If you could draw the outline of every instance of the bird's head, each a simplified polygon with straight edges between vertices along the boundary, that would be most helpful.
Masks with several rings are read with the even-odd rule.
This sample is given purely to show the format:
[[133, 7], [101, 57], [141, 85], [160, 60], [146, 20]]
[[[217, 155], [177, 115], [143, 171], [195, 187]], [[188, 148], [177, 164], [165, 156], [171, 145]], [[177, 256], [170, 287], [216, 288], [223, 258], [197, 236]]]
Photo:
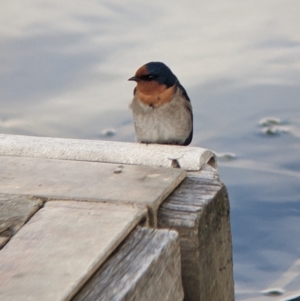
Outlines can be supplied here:
[[138, 69], [133, 77], [129, 78], [128, 80], [137, 82], [137, 89], [146, 94], [153, 94], [162, 89], [162, 88], [167, 89], [175, 85], [177, 81], [176, 76], [172, 72], [169, 67], [167, 67], [164, 63], [158, 62], [149, 62]]

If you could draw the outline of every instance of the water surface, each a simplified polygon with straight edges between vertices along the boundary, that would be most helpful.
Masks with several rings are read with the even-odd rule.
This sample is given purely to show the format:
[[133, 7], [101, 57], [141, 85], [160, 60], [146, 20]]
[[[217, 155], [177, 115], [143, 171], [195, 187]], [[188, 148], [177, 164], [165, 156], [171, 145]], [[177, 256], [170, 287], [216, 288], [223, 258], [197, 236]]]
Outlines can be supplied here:
[[[125, 81], [143, 64], [155, 60], [162, 61], [170, 66], [188, 92], [194, 108], [195, 136], [192, 145], [210, 148], [219, 154], [219, 172], [229, 191], [234, 250], [234, 266], [237, 300], [278, 300], [293, 294], [299, 288], [300, 226], [300, 17], [300, 1], [294, 0], [236, 1], [184, 1], [163, 2], [155, 0], [147, 3], [132, 0], [126, 1], [30, 1], [12, 0], [3, 2], [1, 11], [0, 86], [0, 133], [129, 141], [134, 141], [134, 131], [128, 105], [132, 97], [133, 83]], [[285, 292], [277, 297], [266, 297], [260, 292], [274, 286]]]

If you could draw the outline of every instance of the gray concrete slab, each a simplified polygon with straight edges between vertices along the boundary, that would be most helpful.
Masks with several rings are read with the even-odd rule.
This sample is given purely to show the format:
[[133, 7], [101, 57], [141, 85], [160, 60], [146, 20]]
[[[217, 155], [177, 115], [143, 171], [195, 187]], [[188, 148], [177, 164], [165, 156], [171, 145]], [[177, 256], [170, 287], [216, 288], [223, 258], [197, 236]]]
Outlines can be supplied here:
[[70, 300], [86, 281], [99, 267], [111, 253], [139, 222], [145, 215], [145, 211], [133, 205], [124, 205], [106, 204], [94, 202], [62, 201], [52, 201], [46, 203], [45, 207], [37, 212], [19, 231], [0, 252], [0, 300], [11, 301], [63, 301]]
[[216, 159], [214, 154], [209, 150], [198, 147], [192, 147], [169, 145], [148, 144], [130, 143], [94, 140], [85, 140], [39, 137], [24, 136], [0, 134], [0, 155], [17, 156], [43, 158], [101, 162], [139, 165], [143, 165], [159, 167], [172, 167], [175, 165], [186, 170], [200, 170], [205, 163], [216, 167]]

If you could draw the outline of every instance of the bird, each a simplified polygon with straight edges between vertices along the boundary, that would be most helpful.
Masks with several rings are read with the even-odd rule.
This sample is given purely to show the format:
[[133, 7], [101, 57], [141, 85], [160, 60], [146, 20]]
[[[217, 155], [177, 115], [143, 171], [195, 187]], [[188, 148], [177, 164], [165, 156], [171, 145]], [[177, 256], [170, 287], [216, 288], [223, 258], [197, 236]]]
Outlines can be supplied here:
[[153, 143], [160, 144], [181, 145], [186, 146], [191, 143], [193, 136], [193, 115], [191, 102], [186, 91], [177, 78], [168, 66], [161, 62], [149, 62], [138, 69], [133, 77], [127, 80], [137, 82], [133, 92], [134, 96], [129, 106], [132, 112], [137, 142], [149, 144]]

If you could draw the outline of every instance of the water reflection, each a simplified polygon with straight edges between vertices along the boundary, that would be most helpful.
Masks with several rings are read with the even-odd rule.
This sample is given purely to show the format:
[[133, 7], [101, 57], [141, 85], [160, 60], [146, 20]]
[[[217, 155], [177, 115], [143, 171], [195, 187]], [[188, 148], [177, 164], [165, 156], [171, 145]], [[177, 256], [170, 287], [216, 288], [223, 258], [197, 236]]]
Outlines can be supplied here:
[[[160, 60], [170, 66], [186, 88], [192, 101], [195, 118], [195, 135], [193, 144], [213, 149], [224, 157], [219, 162], [221, 177], [228, 187], [231, 201], [236, 285], [239, 300], [254, 298], [263, 299], [261, 291], [267, 288], [299, 258], [299, 232], [300, 190], [299, 186], [300, 154], [299, 82], [300, 78], [300, 24], [299, 13], [300, 3], [296, 0], [239, 1], [189, 2], [175, 1], [171, 3], [154, 0], [145, 4], [134, 1], [63, 1], [52, 0], [47, 2], [13, 0], [2, 4], [1, 14], [0, 85], [1, 97], [0, 132], [5, 133], [129, 141], [135, 141], [131, 116], [127, 107], [132, 95], [132, 85], [125, 80], [139, 67], [151, 60]], [[285, 123], [259, 127], [259, 120], [272, 115]], [[298, 288], [293, 282], [286, 287], [282, 297]]]

